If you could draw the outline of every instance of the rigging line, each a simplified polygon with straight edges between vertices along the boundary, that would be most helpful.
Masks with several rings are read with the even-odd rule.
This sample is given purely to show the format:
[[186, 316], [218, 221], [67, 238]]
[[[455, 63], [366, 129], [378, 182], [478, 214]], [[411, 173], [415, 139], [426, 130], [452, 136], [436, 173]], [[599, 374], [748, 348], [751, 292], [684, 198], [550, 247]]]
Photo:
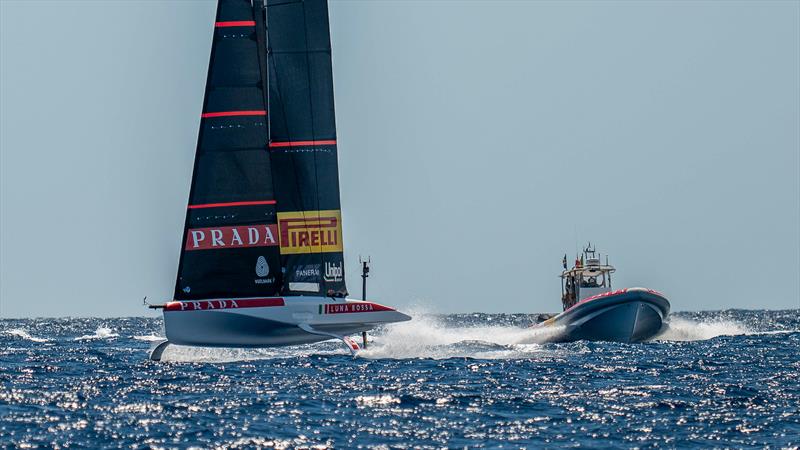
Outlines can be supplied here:
[[[270, 109], [269, 98], [269, 82], [268, 57], [267, 53], [268, 45], [268, 34], [267, 11], [265, 0], [253, 0], [252, 8], [256, 25], [255, 30], [256, 43], [258, 47], [257, 52], [259, 68], [261, 77], [260, 85], [262, 92], [262, 99], [264, 103], [264, 107], [268, 112]], [[268, 172], [270, 186], [273, 198], [277, 198], [275, 186], [275, 178], [273, 174], [273, 160], [267, 145], [266, 152], [266, 157], [269, 165]], [[277, 294], [281, 293], [285, 278], [284, 271], [282, 270], [276, 274], [276, 282], [273, 289]], [[271, 114], [266, 118], [267, 134], [267, 143], [270, 139], [271, 127]], [[277, 225], [277, 206], [275, 206], [272, 213]], [[279, 261], [283, 269], [280, 253], [280, 249], [277, 250]]]
[[[306, 54], [305, 52], [308, 92], [309, 109], [310, 115], [312, 140], [317, 140], [315, 128], [314, 107], [311, 92], [311, 63], [309, 55], [309, 40], [307, 20], [306, 2], [301, 2], [302, 9]], [[314, 164], [314, 184], [316, 205], [317, 219], [320, 220], [319, 184], [317, 156], [317, 151], [312, 152]], [[324, 264], [324, 259], [322, 251], [318, 252], [320, 268], [322, 269]], [[322, 276], [322, 291], [327, 294], [327, 281]], [[332, 83], [332, 75], [331, 78], [331, 89], [333, 88]], [[327, 15], [327, 2], [325, 7]], [[330, 33], [328, 38], [330, 41]], [[339, 239], [343, 239], [340, 235]], [[328, 23], [328, 28], [331, 26]]]

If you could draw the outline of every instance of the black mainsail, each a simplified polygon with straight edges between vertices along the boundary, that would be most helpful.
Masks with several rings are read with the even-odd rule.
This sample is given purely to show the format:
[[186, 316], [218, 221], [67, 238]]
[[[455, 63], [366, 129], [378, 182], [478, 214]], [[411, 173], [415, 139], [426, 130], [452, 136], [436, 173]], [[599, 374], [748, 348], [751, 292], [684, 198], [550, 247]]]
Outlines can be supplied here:
[[284, 292], [345, 292], [342, 238], [331, 56], [327, 0], [267, 0], [270, 122], [270, 152], [280, 232], [282, 263], [285, 268]]
[[345, 294], [342, 235], [327, 0], [269, 0], [265, 8], [262, 0], [220, 0], [218, 5], [200, 129], [175, 292], [175, 300], [304, 295], [341, 295]]

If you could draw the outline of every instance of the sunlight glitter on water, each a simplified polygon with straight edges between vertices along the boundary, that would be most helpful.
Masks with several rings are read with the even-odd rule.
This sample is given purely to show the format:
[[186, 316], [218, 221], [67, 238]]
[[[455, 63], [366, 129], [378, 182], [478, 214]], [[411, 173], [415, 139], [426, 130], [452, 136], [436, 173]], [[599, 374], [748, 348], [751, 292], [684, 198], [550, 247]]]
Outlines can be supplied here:
[[172, 362], [154, 363], [146, 359], [148, 346], [163, 333], [161, 320], [136, 318], [106, 319], [0, 320], [0, 414], [0, 447], [34, 446], [207, 448], [294, 447], [463, 447], [512, 445], [522, 447], [748, 447], [792, 447], [800, 445], [800, 340], [798, 312], [726, 311], [673, 315], [672, 339], [640, 344], [591, 343], [541, 344], [528, 328], [529, 315], [464, 314], [443, 316], [419, 315], [417, 320], [376, 331], [364, 358], [352, 358], [337, 341], [289, 348], [250, 350], [174, 347]]

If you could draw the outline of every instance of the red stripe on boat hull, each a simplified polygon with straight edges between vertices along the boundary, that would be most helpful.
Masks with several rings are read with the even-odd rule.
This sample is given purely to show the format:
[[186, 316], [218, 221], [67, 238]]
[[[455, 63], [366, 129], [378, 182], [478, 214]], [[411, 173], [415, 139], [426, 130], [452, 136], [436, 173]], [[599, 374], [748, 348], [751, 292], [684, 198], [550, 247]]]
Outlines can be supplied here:
[[230, 299], [210, 300], [188, 301], [175, 301], [167, 303], [164, 308], [165, 311], [188, 311], [211, 310], [236, 309], [246, 308], [263, 307], [285, 306], [285, 302], [283, 298], [262, 298], [258, 299]]

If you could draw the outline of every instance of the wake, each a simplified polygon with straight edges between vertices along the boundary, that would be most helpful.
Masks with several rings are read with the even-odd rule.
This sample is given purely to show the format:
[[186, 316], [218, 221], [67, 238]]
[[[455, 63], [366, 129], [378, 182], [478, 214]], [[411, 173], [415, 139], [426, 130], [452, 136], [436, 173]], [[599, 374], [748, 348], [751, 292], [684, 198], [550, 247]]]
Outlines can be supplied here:
[[659, 341], [675, 341], [679, 342], [696, 341], [712, 339], [721, 336], [730, 336], [756, 334], [744, 325], [735, 321], [725, 320], [714, 320], [702, 322], [676, 317], [669, 317], [665, 324], [665, 329], [652, 340]]
[[482, 359], [505, 359], [528, 358], [551, 352], [543, 348], [542, 344], [562, 331], [562, 327], [554, 327], [550, 329], [535, 329], [510, 326], [462, 326], [448, 327], [435, 317], [424, 313], [412, 313], [413, 320], [407, 322], [395, 324], [386, 327], [384, 333], [374, 336], [374, 342], [366, 349], [359, 353], [360, 357], [372, 359], [406, 359], [419, 358], [442, 359], [458, 357]]
[[[544, 345], [562, 332], [564, 327], [528, 328], [506, 325], [448, 325], [434, 315], [421, 311], [411, 311], [412, 321], [388, 325], [372, 335], [367, 348], [358, 353], [358, 357], [368, 359], [436, 359], [459, 358], [492, 359], [525, 359], [557, 356], [569, 351], [569, 347], [549, 345]], [[350, 355], [340, 342], [327, 341], [321, 343], [262, 349], [206, 348], [175, 346], [168, 347], [163, 356], [163, 361], [182, 362], [207, 362], [214, 363], [268, 359], [301, 358], [313, 356], [333, 356]], [[671, 317], [665, 322], [666, 328], [650, 342], [656, 343], [667, 341], [681, 342], [700, 341], [723, 336], [758, 334], [740, 323], [728, 320], [695, 321], [678, 317]], [[149, 341], [156, 336], [150, 336], [137, 338]], [[360, 343], [360, 336], [352, 336]]]

